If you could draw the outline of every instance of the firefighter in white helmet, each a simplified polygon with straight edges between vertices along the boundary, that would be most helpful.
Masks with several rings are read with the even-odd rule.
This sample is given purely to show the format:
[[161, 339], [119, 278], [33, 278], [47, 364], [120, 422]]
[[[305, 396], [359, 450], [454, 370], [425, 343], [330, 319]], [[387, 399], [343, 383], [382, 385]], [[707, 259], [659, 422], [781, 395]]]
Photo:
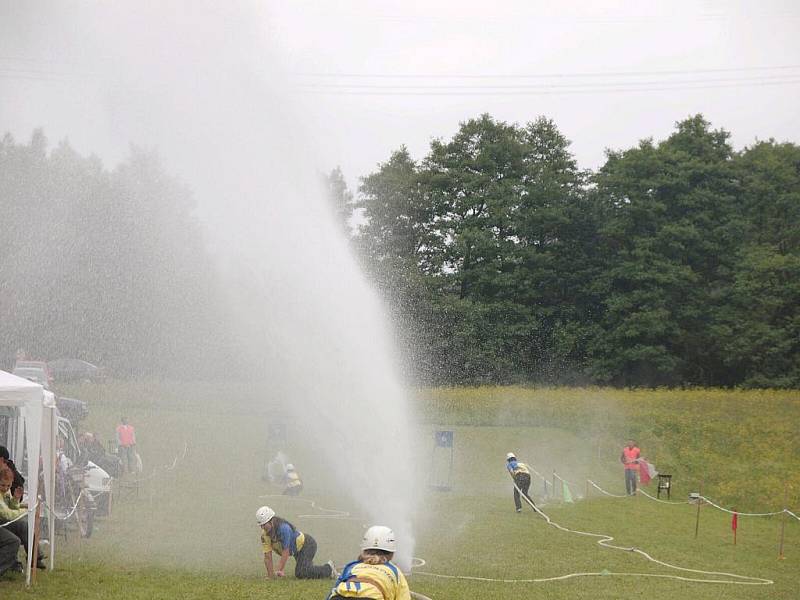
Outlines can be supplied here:
[[357, 598], [377, 600], [410, 600], [410, 590], [405, 577], [398, 567], [391, 562], [396, 550], [396, 541], [394, 533], [389, 527], [376, 525], [367, 529], [361, 542], [361, 552], [357, 560], [346, 565], [325, 600], [336, 600], [348, 598]]
[[285, 488], [283, 492], [284, 495], [297, 496], [303, 491], [303, 483], [293, 464], [290, 463], [285, 466], [284, 482]]
[[519, 462], [513, 452], [509, 452], [506, 457], [506, 466], [515, 484], [513, 495], [517, 514], [521, 512], [521, 504], [520, 491], [533, 505], [533, 502], [528, 493], [531, 482], [530, 469], [525, 463]]
[[[314, 566], [313, 561], [317, 548], [317, 544], [313, 537], [297, 530], [294, 525], [275, 514], [274, 510], [267, 506], [263, 506], [256, 511], [256, 521], [262, 530], [261, 539], [267, 576], [271, 579], [285, 576], [285, 566], [290, 556], [294, 556], [296, 561], [295, 577], [299, 579], [314, 579], [335, 578], [337, 574], [333, 562], [329, 561], [326, 565]], [[279, 561], [276, 569], [273, 564], [273, 552], [279, 556]]]

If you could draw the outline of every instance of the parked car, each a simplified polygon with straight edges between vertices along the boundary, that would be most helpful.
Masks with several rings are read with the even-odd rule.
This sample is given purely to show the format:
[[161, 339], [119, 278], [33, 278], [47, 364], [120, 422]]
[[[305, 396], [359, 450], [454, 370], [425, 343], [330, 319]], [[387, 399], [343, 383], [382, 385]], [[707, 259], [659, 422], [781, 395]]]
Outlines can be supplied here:
[[96, 381], [104, 378], [104, 372], [103, 368], [79, 359], [67, 358], [61, 358], [47, 363], [51, 373], [56, 380], [61, 381]]
[[12, 373], [14, 375], [32, 381], [41, 385], [46, 389], [50, 390], [50, 380], [47, 373], [44, 369], [37, 367], [15, 367]]
[[56, 404], [60, 414], [67, 418], [71, 423], [75, 423], [87, 417], [89, 413], [89, 407], [87, 402], [78, 399], [58, 396], [56, 398]]
[[44, 386], [49, 389], [52, 386], [53, 380], [52, 374], [47, 363], [43, 361], [23, 360], [17, 360], [12, 373], [18, 376], [29, 379]]

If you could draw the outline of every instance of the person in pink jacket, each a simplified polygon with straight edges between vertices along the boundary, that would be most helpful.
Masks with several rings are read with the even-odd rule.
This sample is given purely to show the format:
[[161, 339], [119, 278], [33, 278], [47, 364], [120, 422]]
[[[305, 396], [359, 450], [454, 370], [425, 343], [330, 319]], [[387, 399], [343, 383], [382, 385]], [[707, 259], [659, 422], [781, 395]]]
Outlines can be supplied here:
[[127, 417], [122, 417], [120, 423], [116, 429], [116, 433], [120, 460], [122, 461], [123, 471], [130, 473], [134, 472], [137, 466], [136, 451], [136, 437], [134, 427], [128, 423]]
[[633, 440], [629, 440], [627, 445], [623, 449], [620, 459], [624, 467], [625, 473], [625, 477], [626, 491], [628, 495], [635, 495], [637, 490], [637, 477], [639, 470], [639, 460], [641, 456], [641, 452]]

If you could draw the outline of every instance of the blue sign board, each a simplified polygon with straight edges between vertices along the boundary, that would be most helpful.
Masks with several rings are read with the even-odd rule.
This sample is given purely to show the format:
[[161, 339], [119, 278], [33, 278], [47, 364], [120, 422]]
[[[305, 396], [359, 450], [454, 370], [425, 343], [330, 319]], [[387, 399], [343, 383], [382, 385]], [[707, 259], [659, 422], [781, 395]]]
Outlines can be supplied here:
[[436, 440], [436, 446], [440, 447], [451, 448], [453, 447], [453, 431], [440, 430], [435, 432]]

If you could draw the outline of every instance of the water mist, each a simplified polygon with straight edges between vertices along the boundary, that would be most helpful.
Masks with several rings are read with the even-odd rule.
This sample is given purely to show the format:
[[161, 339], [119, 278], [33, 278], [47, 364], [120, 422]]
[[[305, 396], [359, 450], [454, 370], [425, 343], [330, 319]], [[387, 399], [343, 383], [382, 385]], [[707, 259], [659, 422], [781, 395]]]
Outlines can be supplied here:
[[336, 165], [315, 157], [313, 136], [304, 130], [303, 114], [294, 114], [291, 99], [281, 93], [284, 87], [270, 39], [271, 15], [253, 7], [223, 3], [174, 2], [155, 7], [132, 3], [52, 10], [37, 27], [40, 38], [49, 30], [64, 43], [64, 57], [82, 73], [81, 85], [92, 90], [86, 97], [101, 98], [92, 122], [106, 126], [106, 140], [113, 148], [130, 142], [159, 150], [169, 171], [178, 175], [193, 191], [215, 266], [223, 276], [232, 308], [239, 322], [241, 359], [256, 365], [266, 388], [265, 404], [281, 406], [295, 418], [304, 444], [335, 477], [333, 494], [351, 497], [365, 522], [393, 526], [401, 543], [397, 562], [407, 567], [413, 548], [412, 520], [417, 487], [411, 461], [411, 422], [407, 400], [397, 373], [383, 306], [357, 265], [319, 186], [319, 173]]

